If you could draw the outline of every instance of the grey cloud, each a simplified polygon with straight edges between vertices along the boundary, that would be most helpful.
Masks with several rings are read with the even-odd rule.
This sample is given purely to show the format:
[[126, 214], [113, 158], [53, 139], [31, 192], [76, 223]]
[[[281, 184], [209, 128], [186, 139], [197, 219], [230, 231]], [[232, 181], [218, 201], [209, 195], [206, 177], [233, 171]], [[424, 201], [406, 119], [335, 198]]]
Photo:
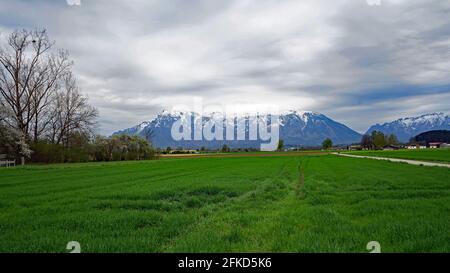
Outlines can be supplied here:
[[17, 28], [46, 27], [59, 46], [68, 49], [75, 62], [75, 70], [83, 89], [101, 112], [101, 132], [106, 133], [136, 124], [155, 115], [158, 111], [197, 96], [203, 97], [206, 103], [272, 102], [286, 108], [306, 107], [329, 115], [362, 132], [373, 123], [386, 121], [391, 118], [431, 111], [449, 112], [450, 108], [438, 99], [449, 95], [450, 79], [450, 2], [435, 0], [383, 0], [381, 6], [368, 6], [365, 0], [305, 0], [213, 1], [209, 0], [129, 1], [84, 0], [81, 6], [71, 7], [60, 1], [14, 1], [0, 0], [0, 30], [7, 31]]

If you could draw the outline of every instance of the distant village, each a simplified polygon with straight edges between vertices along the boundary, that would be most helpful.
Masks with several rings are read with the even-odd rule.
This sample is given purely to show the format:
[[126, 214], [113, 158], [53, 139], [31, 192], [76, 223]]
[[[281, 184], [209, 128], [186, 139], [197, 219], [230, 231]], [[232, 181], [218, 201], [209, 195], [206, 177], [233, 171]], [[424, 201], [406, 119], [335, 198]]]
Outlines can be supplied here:
[[[379, 146], [367, 144], [365, 141], [365, 135], [360, 144], [355, 144], [347, 146], [346, 150], [393, 150], [406, 149], [410, 150], [423, 149], [439, 149], [450, 148], [450, 131], [444, 130], [435, 130], [422, 133], [410, 139], [409, 143], [402, 144], [397, 141], [393, 141], [393, 143], [387, 143], [390, 142], [386, 139], [384, 145]], [[390, 135], [389, 138], [396, 139], [395, 135]], [[368, 136], [373, 138], [377, 133], [373, 132], [372, 136]]]
[[[419, 144], [414, 144], [398, 145], [396, 146], [392, 145], [388, 145], [384, 146], [381, 150], [395, 150], [406, 149], [410, 150], [421, 149], [433, 149], [446, 148], [450, 148], [450, 143], [438, 142], [431, 142], [427, 144], [429, 145]], [[347, 145], [347, 150], [370, 150], [360, 145], [349, 145], [348, 147]]]
[[[410, 139], [409, 143], [401, 143], [394, 134], [385, 135], [384, 133], [378, 131], [374, 131], [369, 135], [363, 135], [360, 143], [356, 143], [349, 145], [333, 145], [331, 139], [326, 139], [322, 145], [323, 146], [300, 146], [296, 147], [290, 146], [285, 147], [281, 139], [277, 150], [286, 152], [293, 151], [318, 150], [328, 150], [343, 151], [348, 150], [352, 151], [363, 150], [384, 150], [388, 151], [406, 149], [410, 150], [427, 149], [441, 149], [450, 148], [450, 131], [444, 130], [435, 130], [422, 133]], [[260, 149], [252, 148], [232, 148], [225, 144], [221, 148], [211, 149], [203, 147], [200, 149], [187, 149], [180, 147], [176, 148], [168, 147], [165, 149], [157, 149], [157, 152], [161, 154], [197, 154], [210, 153], [251, 152], [256, 152]]]

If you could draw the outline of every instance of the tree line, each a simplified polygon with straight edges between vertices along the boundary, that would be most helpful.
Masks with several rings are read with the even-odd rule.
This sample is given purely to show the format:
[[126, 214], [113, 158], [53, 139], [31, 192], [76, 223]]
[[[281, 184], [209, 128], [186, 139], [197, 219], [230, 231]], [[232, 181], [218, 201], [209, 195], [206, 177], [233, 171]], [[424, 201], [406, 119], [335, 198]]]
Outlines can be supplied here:
[[386, 135], [382, 132], [378, 131], [374, 131], [370, 134], [366, 134], [362, 136], [361, 143], [362, 148], [372, 150], [378, 150], [382, 149], [386, 146], [398, 146], [399, 142], [397, 138], [394, 134]]
[[0, 153], [4, 153], [11, 157], [22, 158], [29, 158], [33, 161], [40, 162], [73, 162], [102, 160], [148, 159], [153, 149], [146, 140], [135, 137], [118, 136], [109, 138], [95, 135], [95, 129], [97, 124], [98, 110], [89, 104], [87, 96], [83, 95], [72, 70], [73, 62], [70, 58], [67, 50], [55, 49], [55, 42], [50, 40], [46, 30], [18, 30], [11, 33], [5, 41], [0, 41], [0, 84]]
[[[380, 150], [387, 146], [399, 146], [399, 141], [395, 134], [391, 134], [387, 135], [380, 131], [374, 131], [370, 134], [366, 134], [362, 136], [360, 144], [362, 149], [373, 150]], [[322, 143], [322, 149], [329, 150], [333, 148], [333, 143], [331, 139], [327, 137]]]

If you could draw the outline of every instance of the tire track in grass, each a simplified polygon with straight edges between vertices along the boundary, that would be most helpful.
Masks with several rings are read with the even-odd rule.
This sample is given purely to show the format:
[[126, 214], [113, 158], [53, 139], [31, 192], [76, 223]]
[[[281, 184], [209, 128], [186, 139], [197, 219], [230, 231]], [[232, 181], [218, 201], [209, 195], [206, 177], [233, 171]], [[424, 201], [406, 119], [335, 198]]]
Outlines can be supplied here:
[[[216, 215], [218, 211], [222, 209], [226, 209], [231, 204], [235, 204], [241, 202], [247, 202], [249, 197], [256, 192], [264, 192], [264, 190], [267, 185], [266, 181], [269, 181], [273, 179], [272, 175], [270, 178], [266, 178], [264, 182], [259, 184], [255, 190], [251, 190], [244, 193], [235, 197], [228, 198], [223, 201], [215, 203], [210, 203], [200, 207], [201, 208], [193, 208], [192, 212], [194, 213], [193, 217], [197, 218], [181, 230], [177, 232], [175, 236], [166, 237], [161, 239], [160, 247], [160, 251], [170, 251], [175, 246], [176, 242], [185, 237], [186, 235], [195, 230], [201, 225], [206, 223], [211, 220], [211, 215]], [[284, 171], [284, 165], [281, 170], [274, 175], [277, 176]], [[230, 166], [224, 166], [224, 168], [228, 168]]]
[[300, 163], [298, 167], [299, 177], [298, 182], [296, 185], [296, 193], [300, 200], [301, 198], [301, 200], [305, 199], [304, 185], [305, 177], [304, 170], [301, 163]]
[[[272, 188], [274, 180], [280, 182], [280, 178], [284, 177], [286, 181], [279, 185], [278, 186], [283, 188], [287, 186], [286, 183], [290, 183], [294, 181], [291, 176], [292, 172], [287, 172], [287, 167], [293, 161], [287, 161], [282, 163], [279, 171], [263, 180], [255, 189], [247, 192], [234, 198], [230, 198], [224, 202], [208, 205], [202, 208], [202, 212], [199, 213], [199, 217], [195, 223], [184, 229], [184, 231], [177, 236], [172, 238], [164, 245], [162, 245], [162, 252], [170, 252], [177, 251], [178, 244], [177, 242], [186, 238], [186, 236], [195, 236], [196, 233], [201, 232], [202, 228], [215, 224], [215, 221], [220, 222], [220, 216], [227, 214], [227, 211], [233, 211], [242, 204], [252, 204], [258, 201], [255, 197], [267, 193], [267, 190], [271, 191], [280, 190], [280, 188]], [[263, 206], [266, 208], [269, 207], [273, 207], [280, 203], [285, 202], [285, 198], [281, 197], [275, 200], [267, 199]], [[289, 195], [289, 190], [286, 190], [283, 196]], [[255, 206], [248, 205], [251, 209], [255, 209]], [[259, 210], [264, 208], [256, 208]], [[224, 213], [218, 213], [218, 211], [222, 212]]]

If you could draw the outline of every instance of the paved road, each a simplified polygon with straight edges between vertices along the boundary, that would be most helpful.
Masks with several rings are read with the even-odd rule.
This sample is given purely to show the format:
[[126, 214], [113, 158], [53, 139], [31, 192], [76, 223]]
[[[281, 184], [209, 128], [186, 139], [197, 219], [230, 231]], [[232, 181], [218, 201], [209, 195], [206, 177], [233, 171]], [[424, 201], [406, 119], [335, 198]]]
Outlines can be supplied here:
[[394, 162], [398, 162], [405, 163], [413, 165], [427, 166], [434, 167], [441, 167], [450, 168], [450, 164], [442, 163], [431, 162], [423, 161], [412, 160], [393, 158], [380, 157], [366, 156], [361, 156], [348, 154], [334, 153], [333, 154], [340, 156], [350, 157], [357, 158], [365, 158], [379, 160], [384, 160]]

